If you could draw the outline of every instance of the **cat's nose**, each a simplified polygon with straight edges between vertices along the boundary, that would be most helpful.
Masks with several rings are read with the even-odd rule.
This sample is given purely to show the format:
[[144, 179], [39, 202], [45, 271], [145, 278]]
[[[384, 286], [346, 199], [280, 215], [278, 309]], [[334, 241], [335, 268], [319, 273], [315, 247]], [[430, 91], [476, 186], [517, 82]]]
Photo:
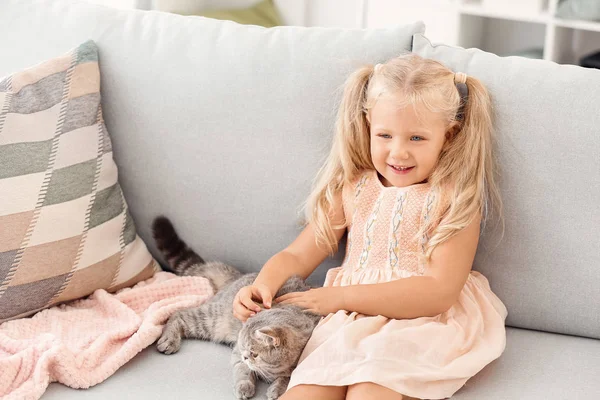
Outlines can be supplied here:
[[242, 354], [242, 359], [245, 361], [249, 359], [249, 354], [251, 354], [247, 351], [244, 351]]

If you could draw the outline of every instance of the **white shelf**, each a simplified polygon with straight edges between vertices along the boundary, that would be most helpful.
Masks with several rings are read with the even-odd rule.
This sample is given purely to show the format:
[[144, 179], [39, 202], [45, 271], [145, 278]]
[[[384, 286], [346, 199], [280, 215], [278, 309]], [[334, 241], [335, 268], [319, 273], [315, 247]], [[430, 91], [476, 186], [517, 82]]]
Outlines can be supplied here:
[[[522, 54], [527, 50], [543, 49], [543, 59], [559, 63], [576, 64], [583, 55], [600, 50], [600, 22], [561, 19], [555, 16], [559, 0], [304, 0], [308, 26], [335, 26], [369, 28], [380, 28], [422, 20], [426, 26], [426, 35], [433, 42], [468, 48], [474, 47], [500, 55]], [[277, 6], [283, 9], [294, 2], [287, 0], [276, 0]]]
[[[543, 59], [560, 63], [577, 64], [578, 60], [588, 49], [600, 49], [600, 22], [580, 20], [570, 20], [555, 17], [559, 0], [547, 0], [545, 4], [541, 5], [539, 12], [525, 10], [525, 4], [522, 9], [513, 1], [505, 3], [501, 0], [491, 6], [487, 5], [485, 1], [479, 0], [455, 0], [456, 11], [461, 21], [459, 25], [459, 46], [466, 47], [476, 47], [499, 54], [521, 50], [526, 50], [536, 47], [543, 48]], [[514, 46], [523, 46], [520, 48], [506, 49], [505, 43], [510, 43]], [[587, 46], [580, 46], [583, 41]]]
[[519, 13], [518, 11], [490, 9], [478, 4], [462, 4], [457, 7], [460, 14], [471, 15], [485, 17], [525, 22], [544, 24], [548, 23], [551, 19], [549, 13], [529, 14]]
[[573, 20], [557, 18], [553, 18], [548, 11], [541, 12], [536, 14], [521, 13], [515, 10], [502, 10], [490, 9], [478, 4], [460, 4], [458, 7], [458, 12], [465, 15], [470, 15], [491, 18], [533, 23], [544, 24], [552, 23], [557, 26], [587, 31], [600, 32], [600, 22], [581, 20]]
[[[595, 32], [600, 32], [600, 22], [589, 21], [581, 20], [570, 20], [554, 18], [552, 21], [556, 26], [570, 28], [578, 30], [588, 31]], [[600, 48], [600, 42], [599, 45]]]

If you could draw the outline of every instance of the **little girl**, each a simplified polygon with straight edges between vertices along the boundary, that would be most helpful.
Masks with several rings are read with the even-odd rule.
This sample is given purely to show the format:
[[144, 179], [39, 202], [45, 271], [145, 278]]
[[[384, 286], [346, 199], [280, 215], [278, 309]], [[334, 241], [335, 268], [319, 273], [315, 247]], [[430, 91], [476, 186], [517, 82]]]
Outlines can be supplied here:
[[[346, 82], [337, 120], [334, 142], [329, 157], [320, 171], [306, 209], [308, 224], [296, 240], [267, 262], [252, 285], [241, 289], [234, 300], [234, 315], [243, 321], [260, 311], [259, 302], [269, 309], [272, 301], [296, 305], [324, 316], [306, 346], [282, 400], [301, 399], [442, 399], [450, 397], [481, 369], [503, 353], [506, 341], [505, 327], [506, 307], [491, 290], [487, 279], [472, 268], [480, 233], [480, 225], [492, 215], [502, 218], [492, 150], [491, 99], [481, 82], [462, 73], [454, 73], [438, 62], [410, 54], [373, 66], [366, 66], [355, 71]], [[338, 242], [347, 230], [348, 236], [343, 265], [328, 271], [324, 287], [271, 299], [283, 283], [294, 273], [306, 277], [329, 255], [336, 251]]]

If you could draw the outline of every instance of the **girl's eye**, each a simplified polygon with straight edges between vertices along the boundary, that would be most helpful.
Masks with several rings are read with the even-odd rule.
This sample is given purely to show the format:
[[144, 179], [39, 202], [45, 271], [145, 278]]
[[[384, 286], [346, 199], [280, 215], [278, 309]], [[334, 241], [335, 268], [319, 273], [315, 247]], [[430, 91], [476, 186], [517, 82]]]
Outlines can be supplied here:
[[258, 353], [255, 352], [251, 352], [251, 356], [254, 358], [258, 357]]
[[413, 136], [412, 135], [411, 140], [417, 141], [421, 141], [424, 140], [422, 137], [418, 136]]
[[391, 138], [391, 135], [387, 134], [380, 133], [382, 134], [378, 134], [378, 136], [383, 138], [386, 139]]

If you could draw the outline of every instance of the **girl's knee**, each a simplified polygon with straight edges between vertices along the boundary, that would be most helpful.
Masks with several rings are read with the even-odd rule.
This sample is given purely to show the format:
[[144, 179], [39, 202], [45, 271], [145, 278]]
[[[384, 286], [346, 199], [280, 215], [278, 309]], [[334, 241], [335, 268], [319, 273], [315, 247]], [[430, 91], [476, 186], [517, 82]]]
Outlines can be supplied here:
[[308, 385], [298, 385], [291, 388], [280, 397], [280, 400], [304, 400], [308, 399], [315, 400], [344, 400], [346, 397], [347, 386], [330, 386]]

